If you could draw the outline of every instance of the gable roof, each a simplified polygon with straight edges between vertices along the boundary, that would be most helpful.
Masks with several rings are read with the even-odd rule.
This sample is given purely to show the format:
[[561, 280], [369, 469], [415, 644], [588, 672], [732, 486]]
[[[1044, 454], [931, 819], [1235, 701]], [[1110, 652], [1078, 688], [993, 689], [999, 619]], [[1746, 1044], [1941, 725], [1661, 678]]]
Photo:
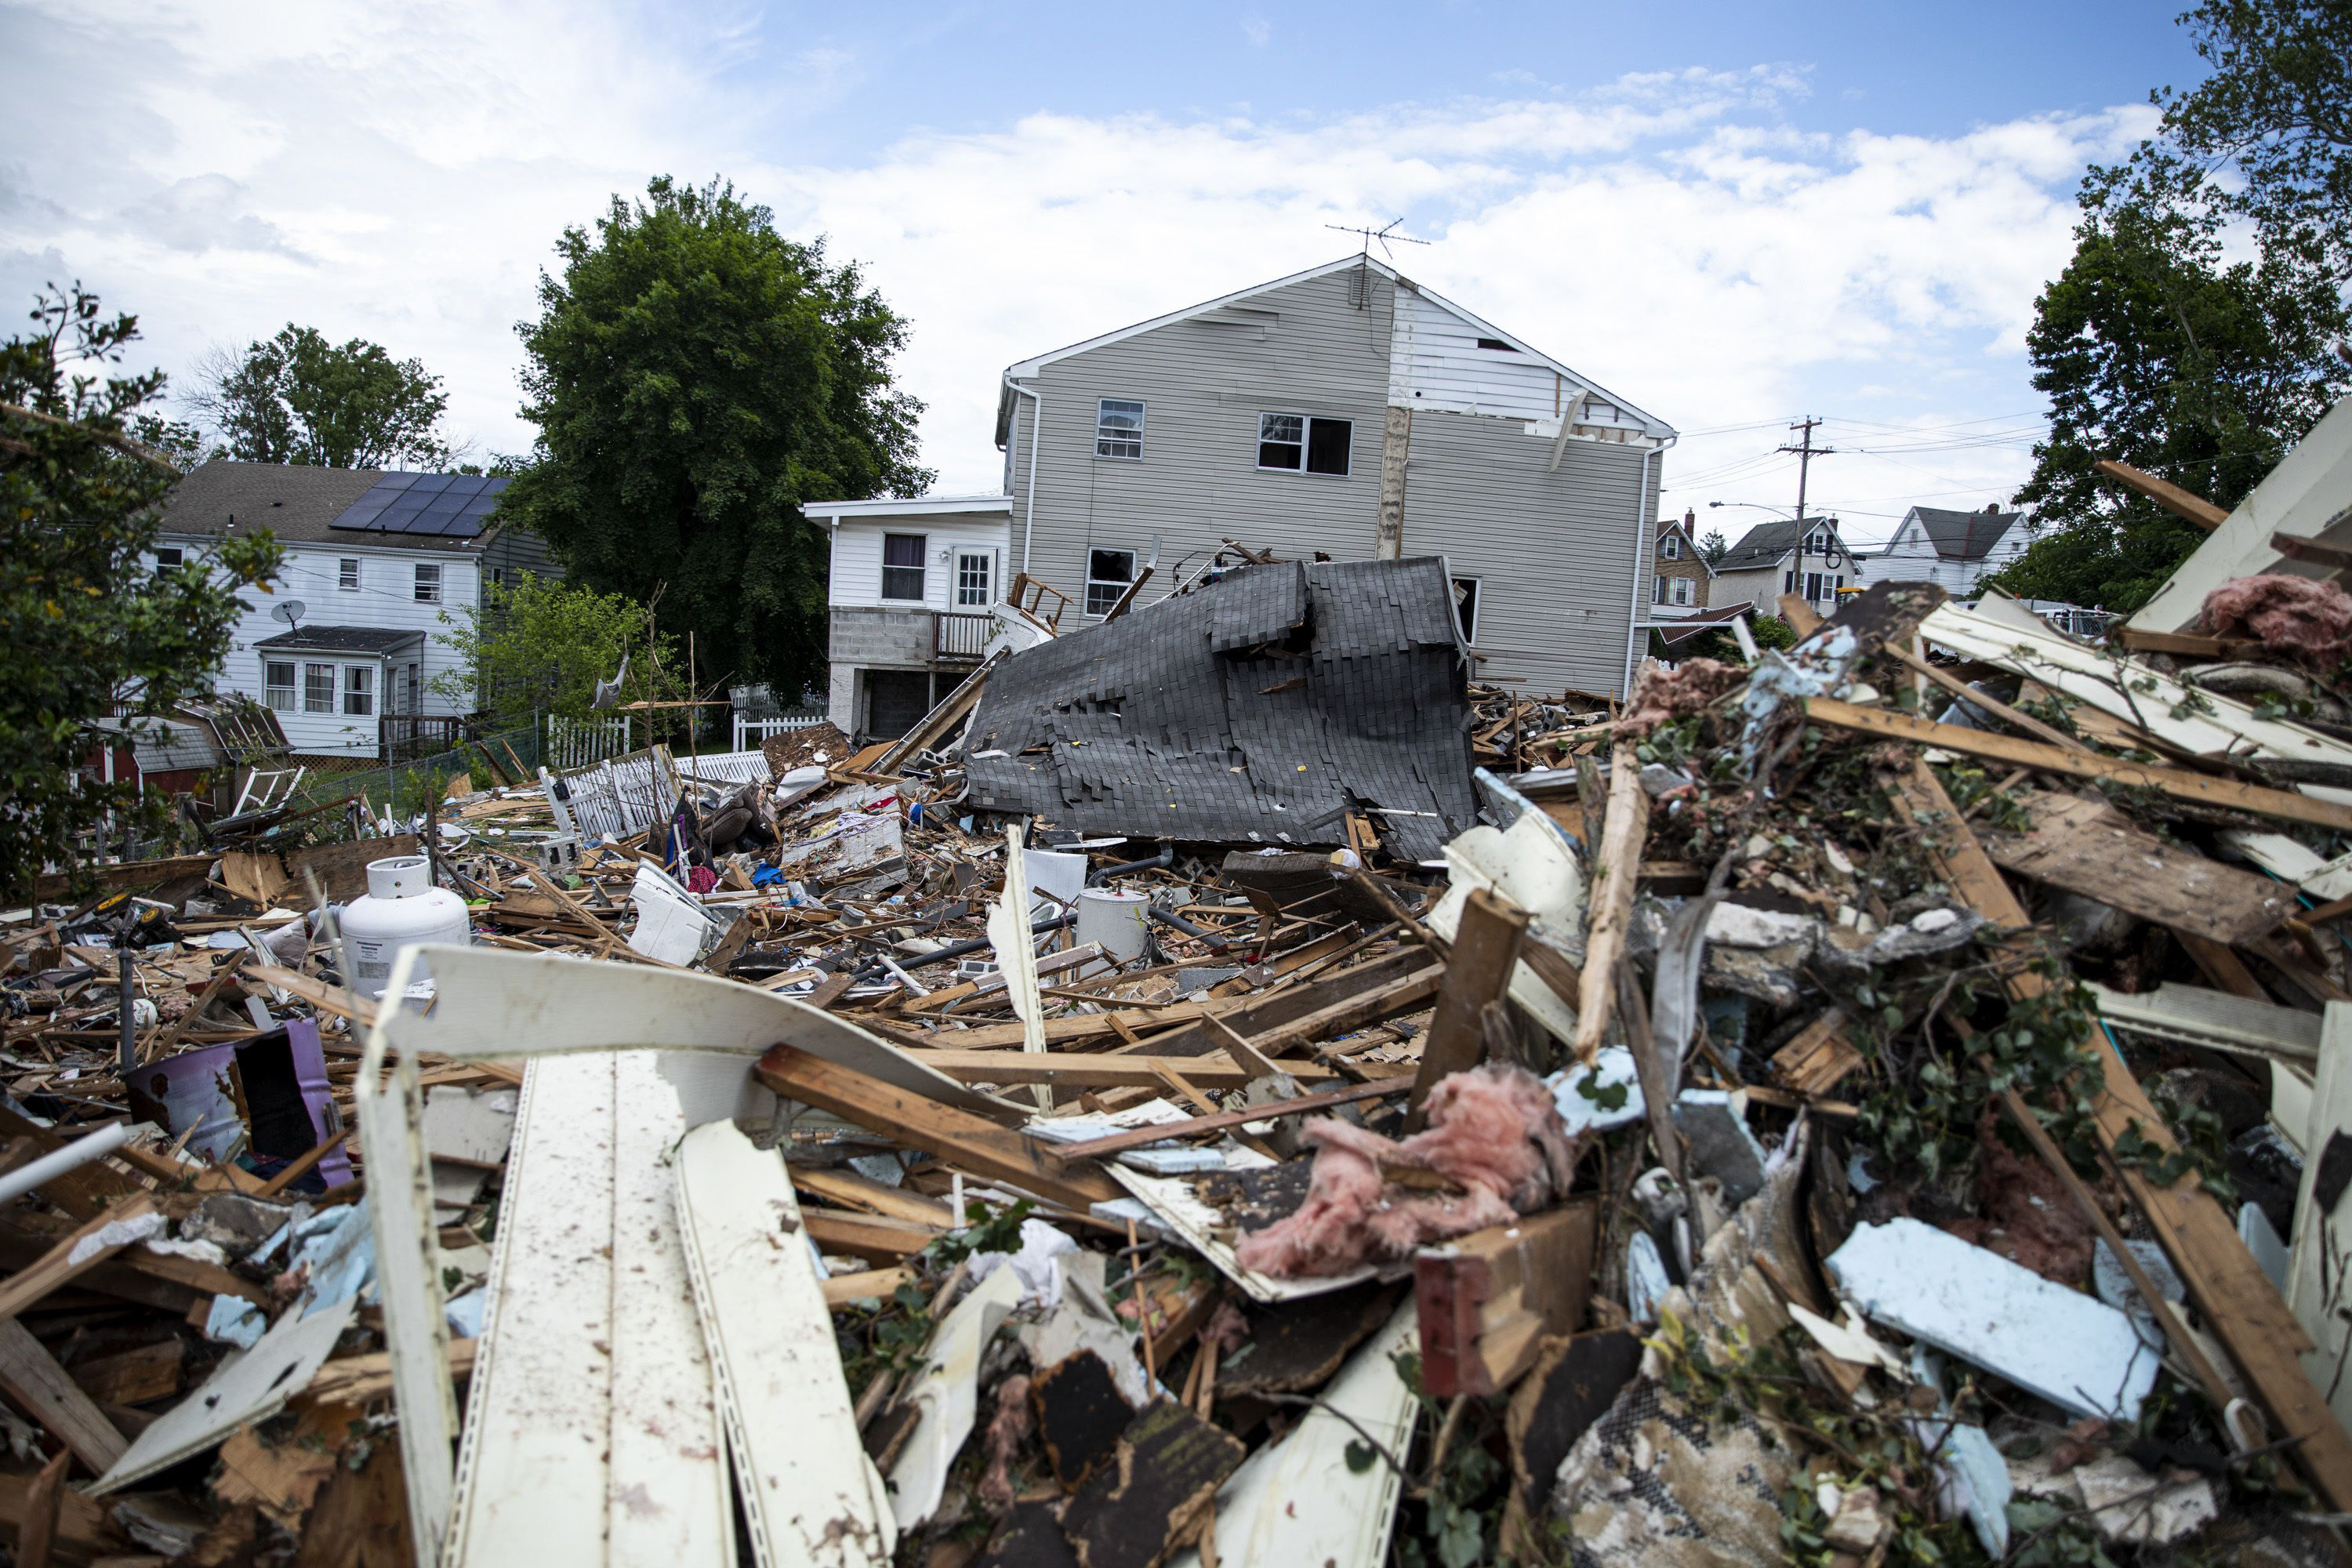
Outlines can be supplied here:
[[165, 534], [207, 538], [244, 536], [268, 530], [281, 541], [293, 543], [358, 545], [447, 553], [478, 549], [489, 535], [469, 537], [383, 531], [371, 527], [336, 527], [337, 521], [388, 476], [386, 470], [256, 463], [215, 459], [188, 473], [174, 487], [167, 501], [160, 530]]
[[[1381, 260], [1353, 253], [1328, 262], [1118, 329], [1013, 363], [1003, 372], [1006, 383], [1033, 376], [1051, 363], [1182, 321], [1223, 309], [1254, 296], [1360, 266], [1366, 267], [1459, 318], [1483, 336], [1496, 339], [1554, 372], [1579, 389], [1589, 392], [1643, 421], [1648, 433], [1664, 438], [1675, 434], [1672, 426], [1519, 339], [1405, 276]], [[1010, 390], [1001, 393], [997, 438], [1001, 446], [1005, 439]]]
[[1958, 511], [1914, 506], [1909, 515], [1916, 518], [1939, 557], [1950, 560], [1970, 561], [1983, 559], [2021, 518], [2022, 512]]
[[1818, 516], [1801, 521], [1788, 519], [1757, 525], [1733, 545], [1715, 569], [1719, 573], [1752, 570], [1774, 564], [1799, 546], [1805, 535], [1817, 529], [1826, 529], [1836, 542], [1840, 553], [1856, 560], [1860, 559], [1843, 539], [1834, 519]]
[[1685, 552], [1683, 560], [1695, 561], [1705, 567], [1710, 578], [1717, 573], [1717, 565], [1708, 562], [1696, 537], [1689, 518], [1663, 518], [1658, 524], [1656, 538], [1662, 541], [1668, 533], [1678, 533], [1683, 541]]

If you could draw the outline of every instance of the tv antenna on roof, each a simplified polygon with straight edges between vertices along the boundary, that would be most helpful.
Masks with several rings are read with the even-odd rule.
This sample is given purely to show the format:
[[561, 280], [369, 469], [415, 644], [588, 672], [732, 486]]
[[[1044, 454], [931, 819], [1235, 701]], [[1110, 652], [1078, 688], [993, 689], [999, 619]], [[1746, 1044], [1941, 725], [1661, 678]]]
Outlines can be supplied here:
[[1370, 246], [1376, 242], [1381, 245], [1384, 255], [1393, 259], [1390, 241], [1427, 246], [1433, 242], [1396, 233], [1403, 219], [1400, 217], [1380, 227], [1327, 225], [1323, 226], [1336, 231], [1354, 234], [1360, 236], [1360, 265], [1354, 303], [1359, 310], [1368, 309], [1370, 297], [1368, 275]]

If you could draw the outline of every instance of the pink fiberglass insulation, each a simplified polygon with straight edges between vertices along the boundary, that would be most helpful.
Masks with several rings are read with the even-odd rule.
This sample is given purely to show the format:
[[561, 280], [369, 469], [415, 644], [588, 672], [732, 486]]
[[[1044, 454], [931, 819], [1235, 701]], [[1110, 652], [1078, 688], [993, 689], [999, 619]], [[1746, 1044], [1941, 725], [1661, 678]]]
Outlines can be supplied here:
[[1685, 659], [1671, 669], [1652, 662], [1643, 666], [1626, 713], [1617, 723], [1616, 733], [1639, 737], [1656, 726], [1702, 710], [1731, 691], [1746, 687], [1751, 672], [1744, 668], [1707, 658]]
[[[1544, 1083], [1521, 1068], [1490, 1064], [1443, 1079], [1429, 1095], [1425, 1130], [1397, 1142], [1347, 1122], [1324, 1118], [1306, 1124], [1301, 1135], [1317, 1148], [1307, 1195], [1298, 1209], [1280, 1221], [1242, 1237], [1235, 1250], [1242, 1266], [1281, 1279], [1341, 1275], [1365, 1263], [1402, 1259], [1423, 1245], [1475, 1232], [1548, 1205], [1569, 1191], [1577, 1153]], [[1389, 1182], [1382, 1168], [1428, 1171], [1463, 1190], [1453, 1192]]]
[[997, 1390], [997, 1408], [984, 1432], [988, 1465], [977, 1489], [982, 1499], [999, 1513], [1011, 1509], [1016, 1495], [1010, 1476], [1010, 1463], [1034, 1427], [1030, 1400], [1031, 1378], [1017, 1374], [1005, 1378]]
[[2292, 655], [2314, 665], [2334, 666], [2352, 655], [2352, 596], [2336, 583], [2280, 574], [2263, 574], [2230, 580], [2208, 595], [2201, 612], [2203, 625], [2212, 636], [2226, 636], [2240, 628], [2261, 640], [2272, 652]]

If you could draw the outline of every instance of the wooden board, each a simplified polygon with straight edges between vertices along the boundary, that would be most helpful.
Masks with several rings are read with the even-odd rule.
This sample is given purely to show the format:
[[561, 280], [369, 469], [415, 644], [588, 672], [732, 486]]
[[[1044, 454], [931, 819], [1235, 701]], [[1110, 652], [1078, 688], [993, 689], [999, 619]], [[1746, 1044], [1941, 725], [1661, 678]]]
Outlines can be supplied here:
[[1543, 1337], [1569, 1332], [1580, 1321], [1590, 1288], [1597, 1231], [1597, 1199], [1582, 1198], [1544, 1214], [1422, 1250], [1414, 1261], [1414, 1289], [1419, 1316], [1423, 1391], [1433, 1397], [1495, 1394], [1509, 1387], [1533, 1363]]
[[299, 889], [307, 905], [309, 886], [302, 873], [307, 869], [315, 874], [331, 900], [348, 901], [367, 894], [366, 868], [371, 862], [384, 858], [414, 856], [420, 853], [422, 839], [412, 834], [315, 846], [290, 858], [286, 864], [290, 891]]
[[22, 1324], [12, 1320], [0, 1322], [0, 1393], [63, 1443], [95, 1475], [110, 1469], [128, 1448], [128, 1442], [53, 1356]]
[[[1041, 1082], [1075, 1088], [1101, 1088], [1160, 1085], [1162, 1068], [1176, 1070], [1197, 1088], [1220, 1090], [1244, 1088], [1253, 1075], [1235, 1061], [1205, 1057], [1117, 1053], [1031, 1053], [998, 1050], [908, 1048], [906, 1054], [925, 1066], [964, 1082], [1009, 1085]], [[1283, 1062], [1281, 1069], [1302, 1082], [1326, 1081], [1337, 1078], [1337, 1069], [1322, 1064], [1294, 1059]], [[961, 1035], [946, 1035], [942, 1038], [961, 1039]]]
[[2031, 790], [2021, 800], [2032, 820], [2031, 831], [1980, 830], [1979, 839], [1996, 864], [2024, 876], [2097, 900], [2156, 923], [2235, 947], [2265, 934], [2300, 909], [2284, 885], [2163, 840], [2137, 826], [2105, 801]]
[[1933, 747], [2042, 772], [2153, 788], [2173, 797], [2206, 806], [2247, 812], [2352, 832], [2352, 806], [2294, 792], [2271, 789], [2210, 775], [2117, 761], [1966, 727], [1935, 723], [1893, 710], [1864, 707], [1823, 697], [1805, 700], [1806, 716], [1817, 722], [1874, 737]]

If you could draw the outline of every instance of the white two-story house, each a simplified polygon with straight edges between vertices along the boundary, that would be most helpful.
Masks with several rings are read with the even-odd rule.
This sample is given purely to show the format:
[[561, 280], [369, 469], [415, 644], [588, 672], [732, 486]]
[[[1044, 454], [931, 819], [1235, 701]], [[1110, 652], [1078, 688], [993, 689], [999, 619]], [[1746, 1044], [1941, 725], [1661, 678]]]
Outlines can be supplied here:
[[286, 560], [268, 593], [248, 591], [218, 688], [251, 697], [275, 710], [297, 757], [378, 757], [395, 741], [418, 751], [417, 735], [449, 730], [468, 709], [431, 689], [435, 678], [459, 667], [443, 616], [479, 608], [484, 584], [524, 572], [560, 576], [541, 542], [523, 530], [491, 525], [486, 521], [505, 479], [214, 460], [186, 475], [171, 493], [153, 554], [174, 563], [225, 537], [268, 531], [285, 546]]
[[808, 502], [803, 511], [833, 528], [831, 718], [850, 732], [898, 734], [977, 660], [958, 639], [986, 633], [985, 622], [959, 620], [1023, 574], [1063, 595], [1062, 635], [1100, 622], [1141, 579], [1144, 603], [1192, 581], [1227, 542], [1288, 559], [1444, 558], [1476, 679], [1507, 680], [1529, 694], [1627, 691], [1648, 617], [1654, 510], [1672, 427], [1528, 343], [1368, 257], [1353, 256], [1090, 338], [1011, 365], [1001, 379], [997, 431], [1004, 479], [1001, 495], [932, 501]]
[[1787, 520], [1758, 525], [1732, 545], [1716, 565], [1711, 598], [1717, 606], [1744, 602], [1762, 615], [1777, 615], [1780, 596], [1797, 593], [1822, 615], [1833, 613], [1839, 592], [1863, 584], [1863, 564], [1843, 538], [1834, 518], [1812, 518], [1802, 521]]
[[1921, 581], [1936, 583], [1956, 599], [1974, 600], [1984, 577], [2017, 561], [2031, 541], [2021, 512], [2002, 512], [1994, 504], [1980, 511], [1957, 511], [1920, 507], [1910, 508], [1884, 549], [1868, 562], [1872, 580]]

